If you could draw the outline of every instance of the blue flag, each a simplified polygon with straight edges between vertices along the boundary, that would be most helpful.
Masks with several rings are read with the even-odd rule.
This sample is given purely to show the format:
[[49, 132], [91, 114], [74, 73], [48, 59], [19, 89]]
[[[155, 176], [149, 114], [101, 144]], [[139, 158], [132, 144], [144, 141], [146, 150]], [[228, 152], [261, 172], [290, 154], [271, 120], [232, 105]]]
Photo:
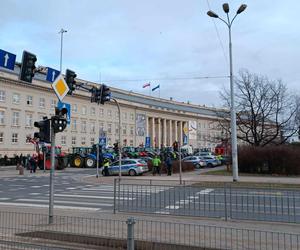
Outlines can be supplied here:
[[160, 88], [160, 85], [155, 86], [157, 87], [152, 88], [152, 91], [154, 91], [159, 88]]

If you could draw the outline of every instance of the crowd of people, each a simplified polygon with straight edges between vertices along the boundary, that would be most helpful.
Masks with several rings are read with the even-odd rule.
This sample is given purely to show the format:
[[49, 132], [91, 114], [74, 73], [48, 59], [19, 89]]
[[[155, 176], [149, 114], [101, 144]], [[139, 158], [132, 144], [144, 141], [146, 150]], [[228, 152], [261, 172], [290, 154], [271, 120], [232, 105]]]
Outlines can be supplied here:
[[176, 154], [172, 154], [172, 152], [168, 152], [170, 153], [163, 153], [159, 156], [160, 155], [155, 155], [153, 159], [152, 160], [152, 166], [153, 166], [152, 170], [152, 174], [154, 175], [159, 174], [157, 175], [161, 175], [161, 169], [162, 163], [164, 163], [167, 169], [167, 175], [171, 176], [172, 174], [172, 166], [173, 160], [177, 159], [176, 158]]
[[15, 155], [14, 159], [15, 161], [17, 171], [18, 170], [21, 168], [26, 168], [24, 169], [30, 170], [31, 173], [35, 173], [38, 166], [39, 162], [38, 156], [35, 154], [31, 155], [29, 154], [25, 155], [21, 154], [22, 155]]

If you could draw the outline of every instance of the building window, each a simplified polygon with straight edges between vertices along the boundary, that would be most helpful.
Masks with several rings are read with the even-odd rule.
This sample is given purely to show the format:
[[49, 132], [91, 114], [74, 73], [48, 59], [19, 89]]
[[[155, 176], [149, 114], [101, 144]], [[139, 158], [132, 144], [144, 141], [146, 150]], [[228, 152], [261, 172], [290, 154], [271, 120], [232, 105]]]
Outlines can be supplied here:
[[50, 108], [53, 110], [54, 110], [57, 104], [57, 101], [53, 99], [51, 101], [50, 107], [51, 106]]
[[99, 111], [100, 116], [103, 116], [104, 114], [104, 110], [101, 108]]
[[32, 106], [33, 104], [33, 96], [27, 96], [27, 105]]
[[123, 113], [123, 120], [127, 120], [127, 113]]
[[77, 131], [77, 120], [76, 119], [72, 119], [72, 129], [73, 131]]
[[118, 135], [119, 133], [119, 124], [117, 122], [115, 125], [115, 134]]
[[5, 96], [6, 98], [5, 94], [5, 91], [4, 90], [0, 90], [0, 100], [1, 102], [5, 102]]
[[18, 143], [18, 133], [12, 133], [12, 143]]
[[72, 140], [71, 141], [73, 142], [71, 142], [73, 146], [76, 145], [76, 136], [72, 136]]
[[72, 107], [72, 112], [77, 113], [77, 104], [73, 104]]
[[86, 115], [87, 113], [87, 107], [86, 106], [82, 106], [82, 115]]
[[81, 144], [84, 145], [86, 144], [86, 139], [87, 138], [83, 137], [81, 139]]
[[26, 114], [26, 121], [24, 122], [26, 122], [25, 126], [28, 127], [32, 127], [33, 117], [33, 115], [31, 114]]
[[95, 107], [91, 107], [91, 115], [95, 115], [96, 111], [95, 113]]
[[4, 125], [5, 121], [5, 112], [2, 110], [0, 110], [0, 125]]
[[61, 145], [64, 146], [66, 145], [66, 136], [61, 136]]
[[109, 123], [107, 128], [107, 132], [111, 134], [112, 132], [112, 124]]
[[19, 119], [20, 117], [19, 112], [13, 112], [12, 123], [13, 126], [19, 126]]
[[93, 137], [89, 139], [91, 140], [90, 141], [91, 145], [94, 145], [95, 143], [95, 138]]
[[107, 111], [107, 113], [108, 117], [112, 117], [112, 112], [109, 108]]
[[130, 135], [134, 135], [134, 127], [132, 125], [130, 128]]
[[119, 112], [117, 111], [116, 110], [115, 115], [116, 120], [119, 120]]
[[103, 122], [99, 122], [99, 131], [103, 131], [104, 129], [104, 123]]
[[20, 94], [16, 93], [13, 93], [12, 100], [13, 103], [15, 104], [19, 104], [20, 102]]
[[127, 131], [127, 127], [125, 123], [124, 125], [123, 123], [122, 130], [123, 135], [126, 135]]
[[39, 107], [41, 108], [45, 108], [45, 98], [40, 98], [39, 101]]
[[133, 144], [133, 140], [131, 138], [130, 142], [130, 146], [135, 146]]
[[95, 132], [95, 122], [91, 122], [90, 125], [90, 133], [94, 134]]
[[4, 133], [2, 132], [0, 132], [0, 143], [3, 143], [4, 139]]
[[83, 120], [81, 122], [81, 131], [82, 133], [86, 133], [86, 122], [87, 121]]
[[132, 112], [130, 115], [130, 120], [133, 121], [134, 121], [134, 114]]

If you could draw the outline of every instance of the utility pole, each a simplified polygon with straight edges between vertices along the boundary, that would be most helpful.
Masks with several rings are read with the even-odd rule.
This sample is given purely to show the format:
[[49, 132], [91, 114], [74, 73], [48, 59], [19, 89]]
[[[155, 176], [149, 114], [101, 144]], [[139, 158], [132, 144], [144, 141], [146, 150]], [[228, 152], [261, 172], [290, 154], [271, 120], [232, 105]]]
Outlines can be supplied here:
[[62, 58], [63, 44], [63, 33], [66, 33], [67, 31], [68, 30], [64, 30], [62, 27], [61, 30], [59, 32], [61, 35], [61, 39], [60, 54], [60, 73], [62, 73]]
[[54, 199], [54, 180], [55, 162], [55, 135], [54, 130], [52, 126], [52, 119], [51, 122], [51, 163], [50, 176], [49, 199], [49, 224], [52, 224], [53, 222], [53, 217]]
[[119, 182], [121, 179], [122, 174], [121, 171], [121, 157], [122, 153], [121, 138], [121, 115], [120, 106], [118, 102], [115, 98], [111, 98], [116, 104], [118, 109], [119, 123], [119, 146], [118, 144], [119, 148]]

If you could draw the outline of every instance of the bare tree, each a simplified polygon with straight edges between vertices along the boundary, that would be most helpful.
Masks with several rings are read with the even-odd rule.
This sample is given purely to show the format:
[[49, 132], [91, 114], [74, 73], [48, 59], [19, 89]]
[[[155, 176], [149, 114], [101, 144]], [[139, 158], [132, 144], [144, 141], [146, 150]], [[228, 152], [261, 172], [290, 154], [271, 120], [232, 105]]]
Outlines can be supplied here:
[[[298, 131], [300, 117], [299, 108], [299, 98], [288, 93], [286, 85], [280, 80], [273, 81], [265, 77], [250, 73], [246, 70], [241, 70], [237, 78], [235, 78], [235, 99], [238, 135], [238, 139], [239, 139], [253, 146], [265, 146], [269, 144], [281, 144], [285, 142]], [[224, 102], [224, 107], [227, 111], [219, 112], [220, 121], [221, 127], [222, 127], [230, 132], [230, 111], [230, 90], [225, 90], [221, 93], [221, 97]]]

